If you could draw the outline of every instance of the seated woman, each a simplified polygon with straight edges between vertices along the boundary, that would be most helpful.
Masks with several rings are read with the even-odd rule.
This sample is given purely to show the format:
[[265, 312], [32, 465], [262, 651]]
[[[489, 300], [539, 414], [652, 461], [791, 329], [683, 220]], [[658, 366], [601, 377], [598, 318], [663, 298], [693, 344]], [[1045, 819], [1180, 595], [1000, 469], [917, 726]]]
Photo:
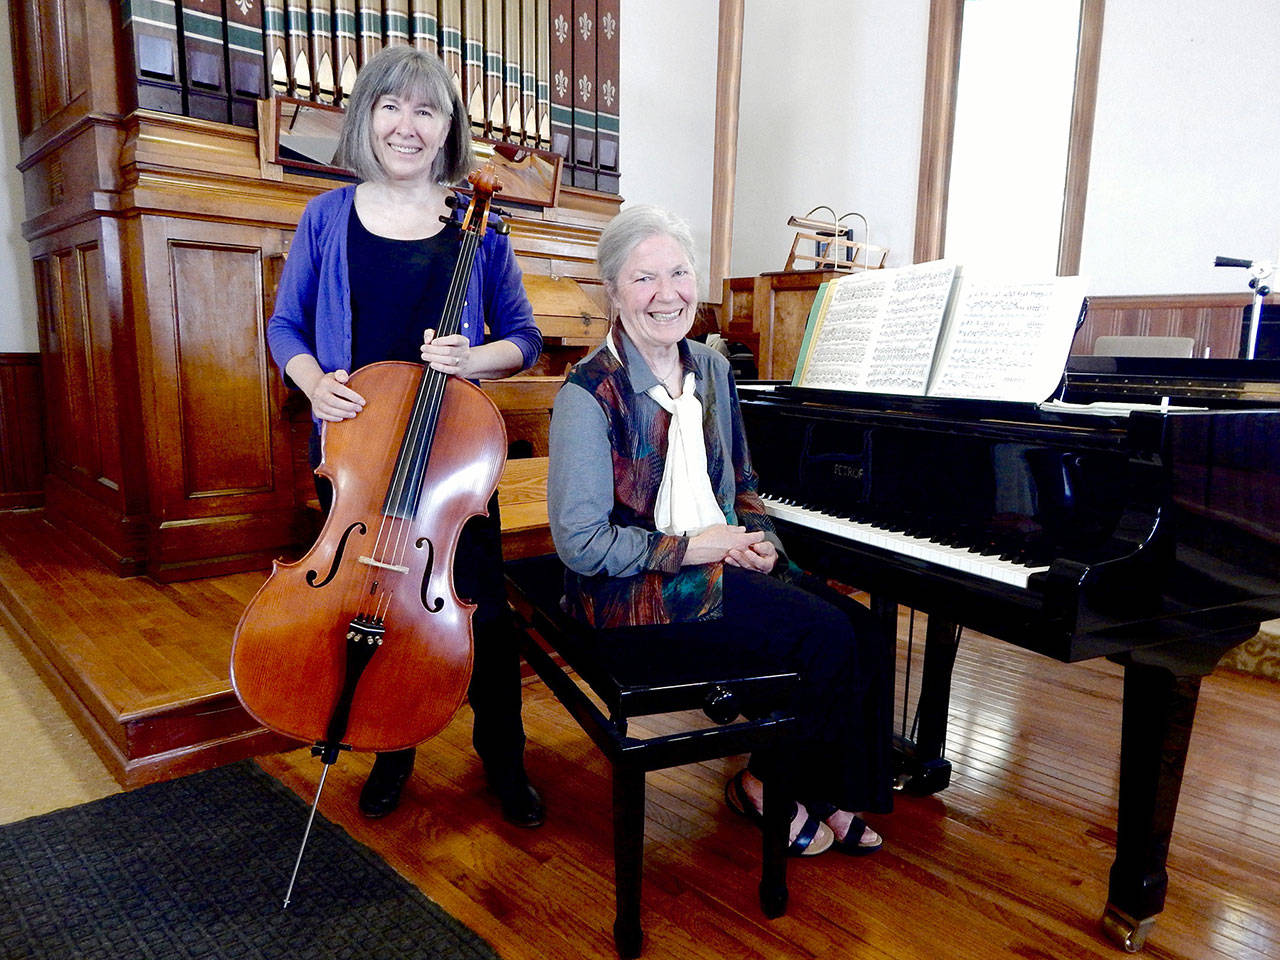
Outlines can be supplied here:
[[793, 706], [800, 722], [799, 742], [756, 753], [725, 788], [732, 809], [760, 823], [764, 781], [778, 785], [794, 802], [790, 853], [811, 856], [832, 847], [853, 855], [875, 852], [883, 841], [862, 819], [862, 812], [890, 810], [890, 704], [883, 702], [893, 655], [868, 610], [789, 565], [757, 492], [729, 361], [711, 349], [686, 338], [698, 304], [690, 228], [672, 215], [654, 207], [631, 207], [608, 224], [599, 241], [598, 267], [616, 319], [602, 344], [576, 365], [556, 398], [551, 425], [548, 499], [550, 526], [558, 554], [568, 568], [566, 598], [574, 614], [598, 629], [609, 654], [676, 671], [685, 663], [737, 662], [745, 657], [797, 670], [802, 678]]

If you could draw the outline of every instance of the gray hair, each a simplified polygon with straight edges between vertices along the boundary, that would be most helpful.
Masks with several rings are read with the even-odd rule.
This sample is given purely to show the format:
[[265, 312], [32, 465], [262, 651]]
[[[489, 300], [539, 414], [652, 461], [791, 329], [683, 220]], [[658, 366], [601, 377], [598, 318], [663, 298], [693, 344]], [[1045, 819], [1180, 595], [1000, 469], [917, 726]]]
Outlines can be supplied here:
[[385, 173], [374, 151], [372, 141], [372, 115], [378, 99], [388, 95], [406, 98], [421, 98], [439, 112], [449, 114], [450, 126], [445, 141], [432, 164], [432, 174], [440, 183], [454, 183], [464, 178], [475, 165], [467, 113], [449, 72], [440, 58], [410, 46], [384, 47], [360, 69], [348, 103], [335, 155], [336, 162], [351, 169], [360, 180], [382, 180]]
[[693, 236], [687, 222], [662, 208], [650, 205], [637, 205], [628, 207], [611, 220], [602, 231], [597, 247], [598, 272], [610, 298], [615, 299], [620, 272], [636, 246], [653, 236], [668, 236], [677, 241], [686, 255], [690, 266], [696, 272]]

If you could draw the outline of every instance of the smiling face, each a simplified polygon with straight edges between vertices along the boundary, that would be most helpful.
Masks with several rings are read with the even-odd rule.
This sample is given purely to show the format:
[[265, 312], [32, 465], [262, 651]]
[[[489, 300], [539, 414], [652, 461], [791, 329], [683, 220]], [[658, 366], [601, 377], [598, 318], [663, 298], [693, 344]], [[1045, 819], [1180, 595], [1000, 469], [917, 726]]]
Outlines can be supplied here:
[[618, 274], [613, 296], [624, 330], [645, 356], [664, 351], [686, 336], [694, 321], [697, 305], [696, 279], [691, 264], [680, 243], [668, 234], [657, 234], [648, 237], [635, 246]]
[[387, 179], [398, 181], [423, 180], [434, 181], [433, 164], [449, 130], [450, 116], [433, 104], [419, 97], [404, 95], [384, 95], [375, 102], [372, 115], [371, 134], [373, 151]]

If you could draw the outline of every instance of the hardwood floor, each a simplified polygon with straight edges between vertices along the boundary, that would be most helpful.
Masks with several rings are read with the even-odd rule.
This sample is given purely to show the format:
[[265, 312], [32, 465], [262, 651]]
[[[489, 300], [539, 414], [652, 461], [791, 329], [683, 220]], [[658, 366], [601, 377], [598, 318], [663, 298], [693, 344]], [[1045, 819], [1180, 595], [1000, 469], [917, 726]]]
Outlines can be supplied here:
[[[657, 772], [649, 776], [644, 893], [645, 957], [684, 958], [1112, 958], [1120, 955], [1097, 928], [1113, 853], [1121, 679], [1119, 668], [1105, 662], [1061, 664], [967, 633], [956, 664], [948, 753], [956, 768], [952, 787], [932, 798], [898, 797], [894, 814], [871, 819], [888, 840], [881, 854], [860, 860], [832, 854], [789, 864], [791, 899], [787, 915], [770, 922], [758, 908], [759, 835], [723, 806], [722, 785], [742, 758]], [[521, 830], [502, 823], [469, 744], [470, 718], [466, 706], [440, 736], [422, 748], [401, 809], [381, 822], [365, 821], [356, 811], [356, 796], [372, 758], [344, 755], [329, 776], [320, 808], [510, 959], [612, 957], [613, 894], [609, 768], [589, 741], [540, 682], [525, 685], [528, 768], [548, 802], [549, 820], [541, 830]], [[1161, 960], [1252, 960], [1280, 956], [1280, 684], [1221, 670], [1204, 682], [1171, 852], [1169, 897], [1144, 952]], [[252, 574], [171, 584], [99, 576], [25, 517], [0, 516], [0, 604], [7, 619], [63, 643], [65, 666], [93, 664], [137, 700], [159, 698], [166, 682], [184, 691], [210, 684], [225, 665], [231, 630], [254, 585]], [[311, 800], [320, 764], [301, 750], [262, 758], [263, 766]], [[20, 749], [13, 774], [28, 780], [44, 775]], [[281, 898], [297, 851], [279, 850]], [[654, 732], [674, 727], [669, 717], [644, 722]], [[308, 896], [306, 859], [294, 897]]]
[[[758, 909], [759, 837], [726, 809], [721, 786], [742, 759], [702, 764], [649, 775], [643, 921], [649, 957], [1115, 958], [1122, 952], [1102, 938], [1098, 925], [1113, 853], [1121, 677], [1119, 668], [1104, 662], [1065, 666], [979, 636], [966, 635], [956, 667], [949, 752], [956, 769], [952, 787], [931, 798], [898, 797], [894, 814], [871, 819], [888, 840], [880, 855], [857, 859], [832, 854], [789, 864], [791, 899], [787, 916], [769, 922]], [[402, 808], [382, 822], [363, 821], [354, 807], [369, 759], [345, 756], [329, 777], [320, 808], [493, 944], [505, 958], [611, 957], [613, 908], [609, 768], [543, 685], [531, 681], [525, 693], [529, 769], [549, 804], [549, 823], [537, 831], [518, 830], [501, 822], [470, 749], [467, 708], [435, 742], [423, 747]], [[1155, 958], [1257, 960], [1280, 955], [1280, 757], [1274, 717], [1280, 686], [1258, 678], [1223, 671], [1205, 681], [1169, 864], [1170, 896], [1144, 951]], [[264, 766], [309, 799], [319, 766], [303, 752], [263, 759]]]
[[266, 751], [282, 749], [288, 740], [266, 733], [243, 711], [230, 689], [228, 664], [234, 625], [266, 574], [254, 572], [162, 585], [146, 577], [120, 578], [53, 529], [38, 512], [0, 513], [0, 621], [50, 687], [115, 778], [126, 787], [176, 776]]

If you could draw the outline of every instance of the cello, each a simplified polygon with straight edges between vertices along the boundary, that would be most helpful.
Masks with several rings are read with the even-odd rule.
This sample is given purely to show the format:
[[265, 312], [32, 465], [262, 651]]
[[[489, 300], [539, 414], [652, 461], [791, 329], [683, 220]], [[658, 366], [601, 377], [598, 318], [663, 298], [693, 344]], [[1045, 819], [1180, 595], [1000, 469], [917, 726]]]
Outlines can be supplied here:
[[[231, 654], [231, 686], [247, 712], [268, 729], [310, 743], [324, 765], [303, 838], [306, 843], [327, 772], [342, 750], [385, 752], [411, 747], [435, 735], [450, 721], [466, 693], [472, 666], [471, 614], [475, 608], [453, 593], [453, 561], [461, 529], [470, 516], [484, 514], [505, 463], [506, 431], [497, 407], [475, 384], [416, 363], [393, 361], [370, 364], [354, 372], [347, 383], [367, 400], [357, 418], [322, 424], [322, 461], [316, 472], [333, 484], [334, 501], [314, 546], [295, 563], [278, 561], [239, 619]], [[501, 187], [488, 168], [469, 177], [474, 193], [461, 223], [459, 252], [436, 336], [457, 334], [475, 254], [487, 228], [492, 194]], [[287, 908], [302, 855], [300, 848], [283, 906]]]

